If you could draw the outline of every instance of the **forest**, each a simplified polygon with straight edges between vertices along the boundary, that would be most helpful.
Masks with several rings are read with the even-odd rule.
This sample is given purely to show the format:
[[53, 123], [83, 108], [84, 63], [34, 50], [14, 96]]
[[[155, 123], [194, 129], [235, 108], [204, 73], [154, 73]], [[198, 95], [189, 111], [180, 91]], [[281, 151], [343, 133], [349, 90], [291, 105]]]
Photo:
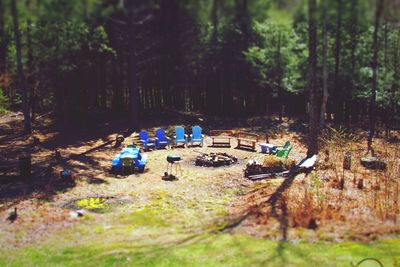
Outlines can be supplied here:
[[[84, 0], [55, 1], [45, 0], [10, 1], [2, 0], [1, 4], [0, 25], [0, 66], [2, 98], [1, 110], [24, 107], [24, 113], [33, 120], [37, 114], [53, 110], [57, 118], [66, 125], [72, 125], [87, 118], [90, 114], [118, 113], [131, 114], [134, 120], [133, 128], [139, 128], [139, 117], [163, 109], [171, 109], [183, 111], [197, 111], [205, 114], [227, 116], [249, 116], [263, 114], [276, 114], [280, 116], [306, 116], [309, 107], [307, 86], [308, 56], [308, 12], [304, 1], [277, 0], [273, 1], [252, 0], [222, 1], [108, 1]], [[347, 1], [319, 1], [316, 11], [316, 78], [318, 110], [322, 120], [349, 126], [363, 122], [368, 115], [371, 97], [376, 98], [375, 117], [383, 126], [398, 125], [399, 93], [399, 49], [400, 39], [398, 1], [380, 2], [379, 21], [375, 22], [374, 1], [351, 0]], [[379, 27], [375, 34], [374, 25]], [[377, 55], [373, 58], [375, 47]]]
[[8, 223], [0, 224], [0, 266], [307, 266], [311, 263], [320, 266], [400, 266], [400, 0], [0, 0], [0, 220]]

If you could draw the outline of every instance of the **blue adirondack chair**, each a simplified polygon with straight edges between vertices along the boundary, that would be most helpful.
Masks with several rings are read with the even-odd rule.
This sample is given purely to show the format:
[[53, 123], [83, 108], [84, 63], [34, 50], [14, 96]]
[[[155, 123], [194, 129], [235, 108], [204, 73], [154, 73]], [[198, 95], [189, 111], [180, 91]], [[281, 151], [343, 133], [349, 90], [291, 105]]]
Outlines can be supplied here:
[[202, 129], [201, 127], [196, 125], [197, 126], [192, 127], [192, 134], [190, 136], [190, 140], [192, 146], [194, 142], [199, 142], [202, 147], [203, 145], [204, 135], [202, 133]]
[[160, 147], [164, 147], [169, 146], [171, 141], [169, 137], [166, 136], [165, 131], [163, 128], [160, 128], [156, 130], [156, 135], [155, 140], [156, 138], [156, 144], [158, 150]]
[[149, 147], [155, 148], [155, 141], [150, 139], [147, 131], [142, 130], [139, 134], [139, 138], [145, 150], [147, 151]]
[[143, 173], [148, 159], [148, 155], [146, 154], [141, 155], [139, 154], [140, 157], [137, 157], [135, 160], [134, 158], [135, 166], [138, 167], [138, 171], [141, 173]]
[[175, 129], [175, 134], [174, 138], [175, 140], [175, 144], [178, 145], [179, 143], [183, 143], [184, 147], [185, 145], [187, 146], [188, 141], [188, 137], [186, 133], [185, 135], [185, 131], [184, 127], [180, 126], [177, 126]]

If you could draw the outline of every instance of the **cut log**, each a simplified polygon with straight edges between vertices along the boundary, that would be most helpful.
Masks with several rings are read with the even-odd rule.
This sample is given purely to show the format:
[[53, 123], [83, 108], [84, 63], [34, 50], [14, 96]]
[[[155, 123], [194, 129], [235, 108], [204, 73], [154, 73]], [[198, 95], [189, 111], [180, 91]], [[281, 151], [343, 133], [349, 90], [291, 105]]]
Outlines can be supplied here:
[[361, 165], [368, 169], [381, 170], [385, 170], [386, 168], [386, 163], [383, 161], [378, 159], [378, 158], [370, 156], [368, 156], [360, 159], [360, 161]]
[[283, 171], [285, 172], [273, 173], [269, 173], [254, 175], [252, 175], [248, 177], [249, 179], [254, 181], [255, 180], [260, 180], [269, 178], [282, 177], [287, 177], [289, 173], [289, 171]]

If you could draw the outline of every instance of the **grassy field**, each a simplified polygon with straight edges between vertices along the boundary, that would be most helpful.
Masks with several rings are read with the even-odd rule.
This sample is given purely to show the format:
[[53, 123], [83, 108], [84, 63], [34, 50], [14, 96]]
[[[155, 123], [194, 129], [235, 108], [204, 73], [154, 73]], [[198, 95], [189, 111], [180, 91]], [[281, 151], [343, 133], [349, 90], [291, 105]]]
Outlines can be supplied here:
[[[393, 239], [367, 244], [348, 242], [335, 244], [311, 243], [302, 243], [294, 244], [255, 238], [246, 236], [226, 234], [207, 235], [200, 235], [179, 244], [151, 245], [147, 246], [138, 241], [126, 242], [89, 242], [84, 245], [65, 247], [59, 243], [42, 247], [32, 247], [1, 252], [0, 265], [5, 266], [312, 266], [351, 266], [351, 262], [355, 264], [364, 258], [371, 257], [379, 259], [386, 266], [400, 266], [400, 239]], [[364, 262], [362, 266], [378, 266], [374, 261]]]

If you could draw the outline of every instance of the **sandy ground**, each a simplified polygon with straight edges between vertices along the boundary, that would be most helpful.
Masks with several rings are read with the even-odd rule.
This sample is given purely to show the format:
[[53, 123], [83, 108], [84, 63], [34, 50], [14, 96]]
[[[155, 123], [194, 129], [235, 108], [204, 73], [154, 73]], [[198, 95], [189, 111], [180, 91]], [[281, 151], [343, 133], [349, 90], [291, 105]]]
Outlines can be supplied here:
[[[398, 168], [399, 145], [395, 143], [385, 157], [390, 164], [387, 172], [366, 171], [356, 164], [352, 171], [344, 173], [346, 189], [338, 189], [341, 161], [341, 157], [332, 154], [328, 166], [319, 165], [317, 171], [305, 176], [304, 174], [297, 176], [291, 187], [286, 189], [278, 205], [278, 214], [271, 214], [271, 208], [266, 201], [285, 180], [277, 179], [258, 182], [253, 182], [243, 177], [243, 169], [249, 159], [263, 159], [259, 146], [256, 152], [235, 149], [236, 143], [232, 143], [231, 148], [210, 148], [211, 139], [206, 137], [204, 147], [198, 147], [165, 149], [145, 152], [150, 156], [145, 172], [125, 176], [110, 174], [111, 160], [123, 147], [115, 148], [108, 141], [114, 140], [116, 135], [113, 126], [105, 126], [97, 134], [83, 132], [80, 136], [64, 136], [48, 127], [37, 131], [32, 135], [40, 140], [40, 145], [32, 147], [32, 137], [5, 138], [1, 140], [2, 160], [13, 160], [22, 149], [31, 151], [34, 164], [34, 176], [29, 180], [22, 180], [13, 172], [3, 174], [0, 190], [0, 220], [7, 223], [0, 224], [0, 246], [4, 248], [30, 245], [58, 237], [60, 232], [82, 226], [87, 228], [99, 224], [111, 227], [121, 224], [120, 217], [129, 212], [141, 209], [153, 201], [155, 197], [167, 202], [169, 206], [161, 208], [181, 213], [184, 218], [169, 220], [190, 231], [198, 232], [222, 221], [227, 231], [279, 239], [285, 231], [289, 240], [322, 240], [326, 241], [359, 240], [368, 241], [400, 233], [398, 177], [393, 174]], [[80, 199], [89, 197], [101, 197], [129, 204], [106, 213], [87, 212], [83, 217], [89, 219], [71, 218], [70, 211], [76, 209], [70, 205]], [[200, 153], [225, 152], [239, 157], [238, 163], [231, 166], [212, 168], [194, 166], [195, 159]], [[307, 154], [302, 135], [287, 130], [270, 138], [269, 143], [281, 145], [290, 139], [294, 148], [289, 157], [298, 162]], [[164, 181], [161, 178], [167, 167], [166, 157], [171, 154], [182, 156], [182, 172], [175, 181]], [[74, 183], [66, 184], [59, 180], [59, 172], [65, 168], [72, 170]], [[18, 207], [18, 219], [10, 224], [6, 219], [14, 207]], [[59, 162], [54, 161], [54, 151], [57, 147], [64, 159]], [[364, 179], [364, 190], [357, 190], [358, 179]], [[126, 139], [123, 146], [133, 143], [134, 136]], [[362, 155], [354, 153], [354, 163]], [[281, 216], [285, 208], [289, 214]], [[246, 128], [232, 130], [251, 130]], [[310, 224], [313, 219], [315, 228]]]

